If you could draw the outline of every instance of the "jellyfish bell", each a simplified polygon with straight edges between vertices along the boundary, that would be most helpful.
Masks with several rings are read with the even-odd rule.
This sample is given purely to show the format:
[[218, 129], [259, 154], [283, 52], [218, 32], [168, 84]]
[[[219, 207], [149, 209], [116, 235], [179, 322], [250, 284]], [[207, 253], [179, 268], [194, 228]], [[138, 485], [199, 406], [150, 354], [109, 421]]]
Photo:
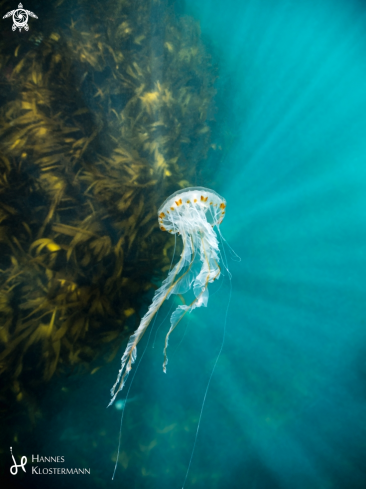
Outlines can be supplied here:
[[146, 314], [141, 320], [139, 327], [131, 336], [121, 360], [121, 366], [116, 381], [111, 390], [111, 399], [109, 406], [113, 404], [118, 394], [123, 388], [127, 378], [137, 357], [137, 345], [143, 336], [152, 320], [162, 305], [173, 294], [184, 294], [192, 290], [195, 297], [190, 303], [179, 305], [172, 314], [170, 320], [170, 328], [165, 338], [163, 370], [165, 373], [168, 361], [167, 350], [170, 335], [187, 312], [191, 312], [195, 308], [207, 305], [209, 294], [207, 285], [220, 277], [219, 257], [220, 253], [218, 240], [214, 228], [220, 225], [225, 215], [226, 200], [212, 190], [201, 187], [191, 187], [177, 191], [166, 200], [158, 210], [158, 222], [161, 230], [181, 235], [183, 243], [183, 249], [179, 260], [156, 291]]
[[[226, 200], [214, 191], [201, 187], [190, 187], [182, 190], [179, 190], [170, 196], [159, 208], [158, 214], [160, 229], [172, 233], [180, 232], [179, 225], [192, 230], [197, 230], [202, 224], [202, 220], [213, 226], [221, 224], [225, 214]], [[192, 214], [197, 219], [192, 219]]]

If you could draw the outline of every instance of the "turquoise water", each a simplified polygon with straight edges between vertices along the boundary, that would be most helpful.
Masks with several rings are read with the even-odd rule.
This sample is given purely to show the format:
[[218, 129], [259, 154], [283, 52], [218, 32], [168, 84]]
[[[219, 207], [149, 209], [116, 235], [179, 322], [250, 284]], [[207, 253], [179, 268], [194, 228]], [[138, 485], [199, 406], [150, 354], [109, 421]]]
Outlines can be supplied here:
[[[174, 333], [170, 343], [168, 373], [162, 374], [163, 351], [166, 323], [152, 336], [131, 388], [124, 416], [120, 459], [115, 480], [111, 481], [117, 447], [121, 411], [114, 407], [106, 408], [120, 362], [119, 354], [110, 365], [91, 376], [56, 381], [43, 400], [42, 411], [31, 445], [32, 454], [65, 456], [67, 467], [87, 467], [92, 475], [67, 477], [46, 475], [24, 481], [24, 487], [55, 487], [182, 488], [190, 458], [202, 402], [226, 324], [225, 344], [212, 379], [203, 412], [196, 446], [185, 488], [276, 489], [359, 489], [366, 487], [365, 453], [366, 349], [365, 307], [366, 227], [366, 5], [348, 0], [291, 2], [279, 0], [221, 1], [186, 2], [186, 11], [200, 20], [203, 35], [220, 61], [217, 117], [232, 141], [220, 169], [220, 188], [215, 188], [229, 203], [221, 231], [242, 261], [233, 261], [227, 248], [228, 262], [232, 277], [231, 286], [227, 272], [213, 288], [207, 308], [195, 311]], [[169, 303], [158, 318], [162, 320], [169, 310]]]
[[225, 163], [224, 183], [220, 190], [228, 201], [227, 219], [221, 228], [243, 261], [233, 267], [233, 297], [230, 309], [224, 359], [216, 373], [217, 397], [221, 398], [226, 413], [231, 413], [232, 427], [219, 433], [223, 477], [219, 486], [258, 488], [313, 488], [366, 487], [364, 456], [366, 442], [364, 418], [365, 396], [365, 322], [364, 301], [366, 173], [365, 169], [366, 43], [365, 5], [360, 2], [290, 2], [286, 1], [208, 2], [190, 7], [202, 20], [202, 31], [211, 38], [222, 55], [227, 71], [222, 83], [237, 88], [234, 92], [225, 92], [225, 100], [232, 108], [233, 122], [237, 128], [237, 137]]

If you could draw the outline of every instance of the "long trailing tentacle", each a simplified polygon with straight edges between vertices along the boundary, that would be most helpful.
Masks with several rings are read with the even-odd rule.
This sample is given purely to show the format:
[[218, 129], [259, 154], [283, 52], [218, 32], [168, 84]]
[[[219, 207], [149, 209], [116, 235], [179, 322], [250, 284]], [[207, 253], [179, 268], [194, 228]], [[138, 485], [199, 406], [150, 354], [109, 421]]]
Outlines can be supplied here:
[[[123, 388], [133, 364], [137, 356], [137, 345], [143, 336], [151, 321], [165, 300], [172, 294], [179, 283], [191, 269], [194, 259], [194, 255], [192, 247], [193, 243], [183, 235], [183, 248], [180, 260], [174, 267], [163, 282], [160, 288], [156, 291], [152, 302], [146, 314], [142, 319], [138, 328], [130, 338], [121, 360], [121, 367], [118, 374], [117, 379], [111, 390], [111, 400], [108, 406], [112, 405], [115, 400], [117, 395]], [[188, 269], [182, 276], [176, 279], [181, 270], [188, 265]]]
[[[200, 247], [202, 266], [200, 273], [196, 277], [193, 288], [196, 298], [188, 305], [179, 305], [172, 315], [170, 321], [171, 325], [165, 339], [163, 370], [165, 374], [168, 361], [167, 350], [170, 335], [174, 330], [187, 312], [191, 312], [195, 308], [203, 306], [207, 307], [208, 297], [208, 283], [213, 281], [219, 277], [221, 271], [216, 254], [213, 250], [218, 246], [215, 234], [212, 232], [215, 243], [214, 244], [214, 248], [207, 248], [212, 251], [208, 253], [205, 247], [204, 240], [201, 236], [201, 245]], [[215, 266], [212, 266], [212, 261], [214, 262]]]

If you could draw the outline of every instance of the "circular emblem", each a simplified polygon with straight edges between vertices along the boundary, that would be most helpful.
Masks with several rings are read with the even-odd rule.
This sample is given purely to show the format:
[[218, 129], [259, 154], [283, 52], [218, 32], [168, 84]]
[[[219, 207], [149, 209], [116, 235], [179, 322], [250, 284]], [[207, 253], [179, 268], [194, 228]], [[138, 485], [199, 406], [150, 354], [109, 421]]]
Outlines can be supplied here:
[[14, 23], [12, 27], [13, 32], [17, 27], [21, 31], [22, 27], [23, 28], [27, 31], [29, 29], [28, 22], [28, 15], [27, 11], [21, 8], [16, 10], [15, 10], [13, 14], [13, 21]]
[[24, 30], [28, 31], [29, 30], [28, 21], [28, 17], [30, 16], [37, 19], [39, 18], [32, 12], [28, 10], [23, 9], [23, 6], [20, 2], [17, 9], [9, 12], [3, 16], [3, 18], [7, 18], [11, 16], [12, 16], [13, 20], [13, 24], [12, 29], [14, 31], [18, 28], [20, 32], [24, 27]]

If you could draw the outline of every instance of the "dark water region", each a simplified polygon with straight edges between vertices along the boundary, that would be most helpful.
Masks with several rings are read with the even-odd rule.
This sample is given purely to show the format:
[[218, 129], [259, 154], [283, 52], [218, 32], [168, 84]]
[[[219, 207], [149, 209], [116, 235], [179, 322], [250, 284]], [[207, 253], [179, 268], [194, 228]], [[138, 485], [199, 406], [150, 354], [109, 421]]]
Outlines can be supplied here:
[[[1, 487], [43, 488], [60, 487], [182, 488], [188, 467], [206, 388], [226, 329], [225, 343], [208, 390], [193, 458], [184, 488], [281, 489], [361, 489], [366, 487], [366, 428], [365, 421], [366, 387], [365, 269], [366, 265], [366, 143], [366, 4], [358, 1], [284, 1], [257, 0], [239, 1], [206, 0], [174, 3], [174, 16], [189, 15], [200, 22], [200, 38], [217, 67], [215, 104], [206, 112], [211, 140], [200, 140], [202, 126], [192, 125], [199, 106], [196, 100], [180, 134], [164, 142], [150, 128], [155, 121], [156, 109], [144, 116], [138, 133], [133, 133], [137, 111], [125, 112], [131, 94], [115, 87], [102, 109], [93, 90], [101, 85], [105, 91], [117, 72], [114, 66], [86, 75], [85, 105], [103, 121], [99, 144], [91, 151], [110, 158], [105, 147], [109, 130], [122, 146], [117, 132], [129, 126], [129, 144], [156, 172], [157, 183], [145, 194], [147, 203], [158, 206], [179, 186], [168, 178], [185, 178], [189, 184], [209, 186], [226, 198], [228, 209], [220, 230], [241, 261], [225, 246], [230, 274], [224, 269], [219, 281], [209, 285], [210, 294], [207, 308], [196, 309], [178, 325], [169, 341], [167, 374], [162, 371], [164, 341], [172, 308], [180, 303], [179, 298], [166, 302], [139, 345], [137, 359], [127, 384], [114, 405], [106, 409], [127, 339], [118, 334], [111, 342], [101, 339], [125, 327], [130, 334], [139, 323], [135, 313], [118, 323], [116, 318], [91, 311], [89, 318], [100, 322], [105, 336], [95, 337], [88, 347], [99, 355], [81, 356], [80, 363], [68, 364], [68, 352], [47, 383], [39, 381], [33, 395], [27, 390], [40, 370], [28, 368], [19, 392], [14, 392], [14, 379], [9, 373], [2, 374], [10, 386], [7, 401], [13, 410], [2, 411]], [[175, 242], [157, 229], [160, 239], [147, 238], [145, 248], [140, 248], [144, 233], [133, 242], [127, 258], [129, 286], [121, 294], [142, 317], [152, 300], [153, 289], [145, 286], [152, 281], [156, 287], [167, 274]], [[182, 159], [163, 169], [174, 174], [162, 177], [156, 168], [159, 157], [138, 147], [136, 134], [143, 134], [146, 126], [150, 143], [158, 139], [164, 160], [172, 159], [171, 144]], [[179, 75], [182, 65], [177, 64], [172, 78], [176, 97], [185, 86], [209, 88], [213, 75], [208, 64], [203, 74], [198, 71], [183, 83]], [[157, 35], [151, 38], [151, 67], [151, 80], [158, 80], [166, 70], [161, 62], [163, 47]], [[108, 207], [95, 234], [120, 237], [113, 217], [119, 213], [112, 207]], [[90, 468], [90, 474], [31, 474], [34, 468]], [[28, 459], [25, 472], [10, 475], [11, 458], [10, 445], [18, 465], [24, 454]], [[106, 256], [102, 263], [106, 271], [92, 280], [107, 280], [119, 266]], [[107, 124], [101, 115], [113, 109], [124, 118], [119, 127]], [[24, 392], [33, 409], [21, 410], [9, 399]], [[111, 480], [117, 453], [121, 413], [125, 404], [121, 444], [115, 480]], [[32, 462], [32, 456], [64, 456], [63, 463]], [[73, 209], [57, 213], [60, 223], [76, 220], [77, 212]], [[156, 2], [151, 3], [151, 23], [162, 23]], [[184, 117], [165, 105], [158, 117]], [[88, 287], [93, 276], [84, 265], [81, 286]], [[40, 2], [23, 6], [41, 15]], [[53, 235], [54, 240], [65, 248], [70, 243]], [[205, 155], [202, 168], [193, 155]], [[92, 256], [90, 264], [98, 271], [98, 259]], [[74, 193], [84, 197], [84, 189], [81, 185]], [[38, 22], [31, 20], [28, 37]], [[41, 209], [44, 201], [38, 200], [33, 207]], [[78, 11], [86, 20], [91, 13]], [[74, 71], [78, 81], [84, 71]], [[210, 145], [224, 148], [219, 154]], [[37, 349], [28, 358], [37, 360]], [[138, 261], [142, 249], [146, 261]], [[143, 263], [151, 263], [148, 275]], [[147, 93], [155, 93], [154, 82]], [[78, 337], [78, 348], [86, 348]], [[182, 142], [189, 132], [190, 143]]]

